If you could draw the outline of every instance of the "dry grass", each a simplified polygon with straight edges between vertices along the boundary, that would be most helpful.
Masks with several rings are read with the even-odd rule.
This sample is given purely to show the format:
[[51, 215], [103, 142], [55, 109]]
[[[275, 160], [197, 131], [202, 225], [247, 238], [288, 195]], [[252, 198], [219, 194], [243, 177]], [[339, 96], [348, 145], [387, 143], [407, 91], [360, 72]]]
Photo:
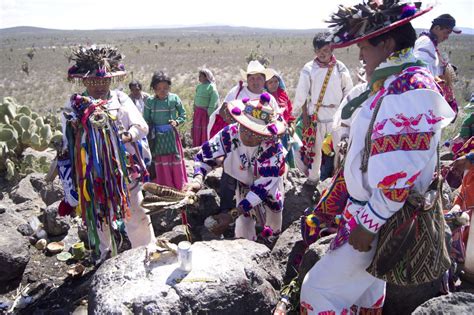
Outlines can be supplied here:
[[[127, 81], [116, 87], [128, 90], [126, 83], [133, 78], [141, 81], [147, 91], [153, 71], [164, 70], [173, 78], [172, 90], [180, 96], [187, 109], [191, 108], [195, 87], [198, 83], [197, 70], [203, 66], [207, 66], [214, 72], [221, 97], [240, 79], [239, 69], [246, 67], [246, 58], [252, 50], [266, 55], [271, 61], [270, 66], [281, 72], [286, 82], [290, 97], [293, 98], [301, 67], [313, 57], [312, 40], [315, 31], [283, 31], [220, 27], [222, 28], [200, 28], [157, 30], [78, 31], [63, 31], [32, 29], [0, 30], [0, 96], [14, 96], [20, 104], [29, 104], [40, 112], [55, 111], [60, 109], [70, 94], [83, 90], [81, 86], [68, 83], [65, 78], [67, 69], [70, 65], [66, 56], [70, 47], [79, 44], [109, 44], [119, 47], [126, 57], [125, 64], [129, 74]], [[451, 55], [451, 59], [459, 68], [459, 79], [456, 85], [456, 94], [460, 104], [464, 104], [464, 99], [473, 89], [473, 75], [474, 71], [472, 49], [474, 42], [474, 36], [462, 35], [453, 37], [440, 47], [443, 52]], [[338, 58], [343, 61], [354, 74], [358, 66], [358, 52], [356, 47], [336, 51]], [[456, 131], [453, 125], [447, 129], [446, 135], [450, 138]], [[28, 62], [29, 75], [22, 71], [23, 62]], [[35, 54], [31, 60], [27, 55], [31, 50]]]

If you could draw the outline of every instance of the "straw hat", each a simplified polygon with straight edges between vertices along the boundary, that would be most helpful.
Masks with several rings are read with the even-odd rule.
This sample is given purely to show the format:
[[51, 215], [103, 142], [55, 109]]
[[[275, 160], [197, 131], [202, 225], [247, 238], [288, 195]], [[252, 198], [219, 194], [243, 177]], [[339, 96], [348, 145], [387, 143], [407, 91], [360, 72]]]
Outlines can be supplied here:
[[247, 70], [245, 70], [241, 69], [240, 72], [244, 80], [247, 80], [247, 76], [253, 74], [263, 74], [265, 77], [265, 81], [269, 80], [273, 75], [257, 60], [253, 60], [248, 63]]
[[273, 108], [269, 105], [270, 95], [266, 93], [262, 93], [259, 99], [250, 100], [247, 98], [240, 100], [233, 100], [227, 104], [229, 112], [236, 121], [258, 135], [271, 137], [280, 135], [284, 133], [286, 129], [286, 124], [281, 116], [273, 110]]
[[331, 24], [328, 26], [332, 29], [331, 34], [328, 39], [332, 42], [331, 46], [334, 48], [342, 48], [380, 35], [408, 23], [413, 19], [422, 15], [430, 11], [432, 6], [425, 9], [421, 9], [421, 2], [408, 3], [400, 0], [373, 0], [361, 3], [353, 6], [347, 7], [340, 5], [337, 12], [333, 13], [327, 22]]
[[80, 47], [73, 51], [73, 55], [72, 59], [77, 63], [68, 69], [68, 80], [76, 82], [86, 79], [107, 79], [120, 80], [124, 78], [126, 74], [125, 67], [121, 62], [123, 58], [122, 54], [118, 52], [117, 49], [110, 46], [99, 46], [93, 45], [89, 47]]

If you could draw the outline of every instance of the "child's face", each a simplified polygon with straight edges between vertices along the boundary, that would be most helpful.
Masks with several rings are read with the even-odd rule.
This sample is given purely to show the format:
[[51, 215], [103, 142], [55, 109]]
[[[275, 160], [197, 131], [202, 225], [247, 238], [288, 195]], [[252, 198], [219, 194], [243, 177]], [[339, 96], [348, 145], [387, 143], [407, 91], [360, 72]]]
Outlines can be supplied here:
[[200, 83], [204, 83], [208, 82], [206, 75], [204, 73], [200, 73], [199, 76], [199, 81]]
[[168, 95], [170, 90], [170, 85], [166, 82], [159, 82], [159, 83], [155, 85], [153, 89], [155, 93], [156, 96], [161, 99], [165, 99]]

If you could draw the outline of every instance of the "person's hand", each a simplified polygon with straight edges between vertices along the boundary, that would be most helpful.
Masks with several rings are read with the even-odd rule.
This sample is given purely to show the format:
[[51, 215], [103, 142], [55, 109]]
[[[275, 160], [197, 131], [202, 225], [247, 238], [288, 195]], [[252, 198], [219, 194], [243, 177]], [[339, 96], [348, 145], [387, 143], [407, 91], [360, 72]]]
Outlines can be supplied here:
[[197, 192], [202, 188], [202, 176], [201, 178], [198, 174], [191, 182], [187, 183], [184, 187], [184, 191], [188, 191]]
[[132, 141], [132, 137], [130, 133], [128, 132], [124, 132], [123, 134], [122, 132], [121, 139], [123, 143], [131, 142]]
[[362, 252], [366, 252], [370, 250], [371, 249], [371, 245], [370, 245], [374, 239], [376, 235], [369, 232], [362, 226], [359, 224], [351, 233], [349, 236], [349, 244], [353, 246], [353, 248], [357, 250]]
[[169, 124], [174, 127], [178, 126], [178, 123], [174, 120], [169, 120]]

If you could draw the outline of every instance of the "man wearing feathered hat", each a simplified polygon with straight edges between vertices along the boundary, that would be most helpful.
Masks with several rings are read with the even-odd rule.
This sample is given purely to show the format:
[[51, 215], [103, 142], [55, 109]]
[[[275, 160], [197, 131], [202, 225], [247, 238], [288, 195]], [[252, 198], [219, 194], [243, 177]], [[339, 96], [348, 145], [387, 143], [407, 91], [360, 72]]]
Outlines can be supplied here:
[[[402, 208], [411, 190], [424, 194], [432, 179], [437, 163], [437, 148], [442, 130], [454, 117], [454, 113], [439, 92], [432, 75], [413, 55], [413, 48], [416, 38], [416, 32], [408, 21], [432, 9], [421, 10], [421, 2], [414, 5], [399, 1], [387, 0], [365, 2], [351, 7], [339, 6], [339, 10], [331, 16], [332, 42], [335, 48], [357, 44], [360, 50], [359, 57], [364, 62], [367, 75], [370, 79], [367, 90], [358, 97], [350, 101], [342, 110], [348, 114], [359, 111], [352, 121], [349, 138], [349, 147], [344, 165], [344, 177], [350, 197], [343, 212], [336, 237], [331, 243], [330, 249], [306, 275], [302, 285], [300, 303], [302, 314], [339, 314], [369, 308], [380, 315], [385, 297], [385, 282], [366, 271], [374, 257], [380, 230], [390, 217]], [[443, 272], [450, 266], [448, 261], [435, 268]]]
[[229, 213], [222, 213], [206, 220], [206, 226], [216, 234], [220, 234], [235, 220], [235, 238], [257, 239], [256, 226], [262, 227], [261, 236], [268, 237], [281, 231], [284, 194], [285, 151], [279, 139], [286, 129], [286, 124], [283, 118], [269, 103], [271, 99], [269, 94], [265, 93], [256, 99], [245, 98], [241, 100], [233, 100], [225, 104], [229, 114], [236, 123], [227, 126], [202, 146], [195, 158], [195, 169], [194, 178], [188, 188], [196, 191], [202, 188], [202, 184], [206, 174], [214, 168], [222, 164], [225, 173], [237, 181], [233, 194], [237, 203], [237, 207]]
[[86, 89], [82, 94], [74, 94], [66, 104], [63, 116], [63, 149], [60, 173], [72, 175], [74, 186], [71, 191], [77, 191], [78, 199], [66, 198], [69, 206], [73, 206], [82, 216], [87, 225], [89, 235], [94, 241], [102, 259], [106, 258], [109, 252], [116, 254], [116, 246], [113, 235], [113, 229], [117, 227], [117, 220], [122, 219], [125, 224], [125, 229], [133, 247], [147, 245], [156, 241], [150, 219], [139, 204], [143, 198], [140, 182], [146, 180], [147, 173], [144, 159], [151, 156], [145, 142], [140, 141], [148, 134], [148, 127], [141, 114], [128, 96], [123, 92], [110, 89], [111, 83], [124, 78], [126, 73], [123, 64], [121, 64], [122, 56], [116, 49], [108, 46], [92, 46], [87, 48], [81, 47], [74, 51], [73, 60], [77, 63], [68, 70], [68, 79], [84, 85]]
[[323, 142], [326, 136], [332, 132], [332, 126], [335, 113], [341, 101], [347, 94], [353, 85], [349, 72], [345, 65], [340, 61], [336, 59], [329, 41], [327, 39], [328, 33], [321, 32], [315, 35], [313, 39], [313, 44], [315, 55], [315, 59], [307, 63], [301, 70], [293, 104], [293, 117], [301, 117], [303, 124], [303, 128], [301, 136], [303, 144], [300, 154], [296, 159], [300, 159], [303, 163], [297, 164], [307, 175], [309, 184], [316, 185], [320, 179], [320, 172], [322, 157], [321, 151]]

